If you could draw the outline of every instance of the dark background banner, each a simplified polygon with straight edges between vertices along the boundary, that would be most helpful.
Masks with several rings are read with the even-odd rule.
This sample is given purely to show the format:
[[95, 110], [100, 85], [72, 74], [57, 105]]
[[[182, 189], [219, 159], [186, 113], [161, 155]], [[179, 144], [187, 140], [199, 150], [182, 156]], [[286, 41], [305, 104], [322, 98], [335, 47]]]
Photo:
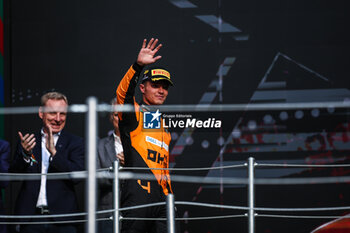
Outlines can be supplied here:
[[[135, 60], [144, 38], [158, 37], [163, 46], [159, 53], [163, 57], [157, 64], [170, 69], [175, 86], [170, 89], [166, 104], [189, 104], [290, 103], [337, 101], [349, 101], [350, 96], [349, 21], [349, 8], [345, 1], [303, 0], [269, 1], [218, 0], [214, 1], [182, 0], [115, 1], [109, 0], [14, 0], [5, 2], [5, 98], [5, 106], [37, 106], [43, 93], [56, 90], [66, 94], [71, 104], [84, 104], [88, 96], [96, 96], [100, 103], [108, 103], [114, 97], [116, 88], [124, 73]], [[171, 150], [172, 167], [206, 167], [244, 163], [251, 155], [259, 162], [325, 164], [349, 162], [349, 109], [323, 109], [311, 108], [302, 110], [244, 112], [240, 111], [202, 113], [203, 120], [212, 117], [223, 120], [222, 128], [215, 130], [173, 130]], [[310, 207], [349, 206], [349, 184], [332, 184], [334, 185], [257, 186], [256, 203], [257, 207]], [[245, 206], [247, 202], [246, 186], [240, 185], [209, 185], [174, 183], [177, 201], [183, 200]], [[257, 218], [257, 232], [309, 232], [329, 219], [301, 219]], [[247, 230], [246, 218], [233, 218], [222, 220], [212, 220], [209, 225], [199, 221], [182, 221], [182, 232], [243, 232]], [[300, 177], [348, 175], [349, 169], [266, 168], [257, 170], [256, 177]], [[38, 129], [41, 123], [36, 114], [6, 117], [5, 136], [14, 145], [17, 139], [17, 131], [31, 132]], [[235, 211], [178, 206], [180, 217], [191, 217], [236, 214]], [[246, 169], [220, 171], [176, 172], [172, 174], [197, 175], [207, 177], [246, 177]], [[81, 114], [68, 114], [67, 130], [81, 136], [85, 135], [85, 116]], [[99, 137], [104, 137], [111, 128], [106, 114], [100, 114], [99, 125]], [[329, 212], [324, 215], [343, 215], [348, 212]], [[16, 196], [16, 188], [11, 186], [8, 192]], [[321, 213], [303, 213], [299, 215], [315, 215]], [[14, 197], [9, 199], [10, 206], [14, 201]]]

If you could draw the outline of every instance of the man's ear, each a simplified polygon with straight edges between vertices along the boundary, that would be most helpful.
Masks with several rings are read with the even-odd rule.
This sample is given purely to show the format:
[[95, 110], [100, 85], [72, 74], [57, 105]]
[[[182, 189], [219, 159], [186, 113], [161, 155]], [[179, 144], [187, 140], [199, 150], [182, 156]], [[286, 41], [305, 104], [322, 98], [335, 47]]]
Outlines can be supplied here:
[[144, 94], [145, 90], [145, 85], [141, 83], [139, 86], [141, 92]]
[[41, 119], [43, 118], [43, 111], [42, 107], [39, 107], [39, 111], [38, 114]]

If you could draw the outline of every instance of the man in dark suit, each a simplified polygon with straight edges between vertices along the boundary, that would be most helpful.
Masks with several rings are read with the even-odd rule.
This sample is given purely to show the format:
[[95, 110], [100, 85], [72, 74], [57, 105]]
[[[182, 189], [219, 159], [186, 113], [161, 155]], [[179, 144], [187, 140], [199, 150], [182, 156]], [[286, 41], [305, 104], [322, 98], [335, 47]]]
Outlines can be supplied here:
[[[125, 164], [124, 163], [124, 155], [120, 137], [118, 112], [112, 112], [110, 115], [110, 120], [114, 128], [113, 132], [110, 136], [103, 138], [99, 140], [98, 147], [97, 168], [108, 168], [113, 166], [113, 162], [118, 159], [121, 165]], [[113, 184], [113, 180], [104, 178], [98, 180], [99, 188], [99, 210], [106, 210], [113, 209], [113, 194], [112, 190]], [[113, 226], [112, 221], [100, 221], [98, 224], [98, 232], [113, 233]], [[113, 107], [116, 103], [116, 99], [112, 101]], [[107, 214], [103, 217], [108, 217], [113, 214]]]
[[[44, 174], [48, 173], [69, 172], [84, 170], [84, 145], [82, 139], [63, 130], [66, 123], [68, 100], [63, 94], [56, 92], [51, 92], [42, 96], [41, 101], [41, 106], [39, 110], [39, 116], [42, 120], [43, 124], [41, 131], [36, 134], [24, 134], [18, 132], [20, 140], [11, 169], [12, 172], [30, 173], [40, 173]], [[75, 180], [58, 180], [49, 179], [45, 176], [41, 176], [41, 180], [24, 181], [22, 185], [16, 202], [15, 213], [19, 215], [48, 215], [44, 221], [55, 221], [73, 219], [71, 218], [49, 218], [53, 214], [67, 214], [77, 212], [77, 201], [74, 189]], [[20, 229], [20, 233], [49, 232], [53, 232], [76, 233], [76, 228], [74, 224], [23, 224]], [[28, 221], [43, 221], [43, 219], [32, 219]]]
[[[7, 173], [9, 168], [10, 150], [10, 146], [8, 142], [0, 139], [0, 173]], [[5, 214], [4, 209], [4, 204], [2, 199], [2, 195], [3, 189], [7, 187], [8, 183], [8, 181], [0, 181], [0, 206], [0, 215], [1, 215]], [[6, 233], [7, 231], [6, 225], [0, 223], [0, 233]], [[5, 219], [0, 219], [0, 221], [5, 221]]]

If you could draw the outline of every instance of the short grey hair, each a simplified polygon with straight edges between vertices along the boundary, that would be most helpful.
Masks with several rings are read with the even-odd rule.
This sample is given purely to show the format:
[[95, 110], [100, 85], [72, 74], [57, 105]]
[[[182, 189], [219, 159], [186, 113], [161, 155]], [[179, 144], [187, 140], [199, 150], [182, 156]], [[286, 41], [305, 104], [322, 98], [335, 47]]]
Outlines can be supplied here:
[[58, 92], [49, 92], [45, 94], [41, 97], [41, 106], [45, 106], [47, 102], [49, 99], [60, 100], [64, 100], [68, 106], [68, 101], [67, 97], [63, 94]]

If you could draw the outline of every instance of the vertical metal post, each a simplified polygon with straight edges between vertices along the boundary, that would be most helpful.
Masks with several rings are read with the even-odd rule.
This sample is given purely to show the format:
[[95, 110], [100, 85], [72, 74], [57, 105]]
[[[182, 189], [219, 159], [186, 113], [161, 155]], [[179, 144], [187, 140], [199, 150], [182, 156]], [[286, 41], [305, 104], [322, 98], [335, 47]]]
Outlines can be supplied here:
[[168, 193], [166, 202], [167, 210], [167, 233], [175, 233], [175, 211], [174, 196], [173, 194], [169, 194]]
[[248, 160], [248, 205], [249, 209], [248, 214], [248, 225], [249, 223], [248, 229], [248, 233], [254, 233], [255, 231], [255, 216], [254, 207], [255, 203], [254, 196], [255, 198], [254, 183], [254, 166], [255, 164], [254, 159], [253, 157], [249, 157]]
[[113, 232], [115, 233], [119, 233], [120, 231], [120, 223], [119, 218], [120, 214], [119, 209], [119, 160], [115, 160], [113, 164], [114, 177], [113, 184], [113, 206], [114, 210], [113, 215]]
[[86, 228], [85, 232], [90, 233], [96, 233], [96, 192], [97, 188], [96, 183], [96, 164], [97, 142], [97, 127], [98, 129], [97, 122], [97, 99], [94, 97], [89, 97], [87, 100], [88, 109], [87, 114], [86, 129], [86, 141], [87, 155], [85, 158], [86, 162], [86, 166], [88, 173], [86, 189], [86, 208], [88, 212], [87, 219]]

